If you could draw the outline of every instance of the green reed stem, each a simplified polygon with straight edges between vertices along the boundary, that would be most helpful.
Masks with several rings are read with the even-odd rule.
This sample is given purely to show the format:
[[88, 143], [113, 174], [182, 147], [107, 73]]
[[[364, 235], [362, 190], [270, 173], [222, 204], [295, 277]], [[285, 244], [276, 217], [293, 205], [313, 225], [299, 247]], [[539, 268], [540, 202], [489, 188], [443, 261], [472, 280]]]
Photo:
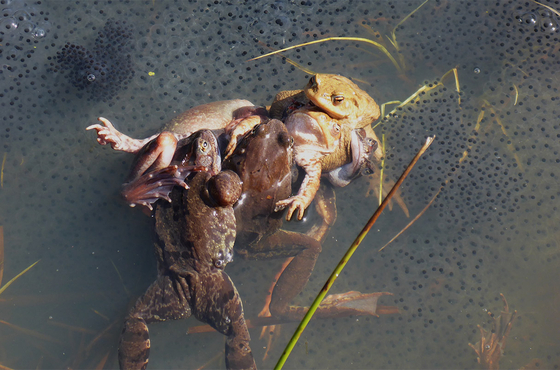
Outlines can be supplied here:
[[275, 370], [282, 369], [288, 357], [308, 323], [320, 304], [327, 294], [332, 285], [343, 269], [348, 261], [376, 221], [388, 203], [412, 169], [421, 156], [428, 148], [436, 137], [427, 137], [425, 143], [410, 163], [381, 204], [358, 235], [338, 264], [313, 302], [308, 311], [298, 326], [295, 332], [286, 347], [276, 365]]

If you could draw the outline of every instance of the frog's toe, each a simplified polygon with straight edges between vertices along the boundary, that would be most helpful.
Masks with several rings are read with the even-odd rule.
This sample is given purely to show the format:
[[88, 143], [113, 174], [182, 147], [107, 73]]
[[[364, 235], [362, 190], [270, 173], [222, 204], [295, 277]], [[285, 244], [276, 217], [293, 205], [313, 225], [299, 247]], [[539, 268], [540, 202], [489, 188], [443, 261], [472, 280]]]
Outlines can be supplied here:
[[279, 201], [275, 204], [275, 208], [274, 211], [277, 212], [278, 212], [284, 209], [292, 203], [293, 197], [292, 197]]
[[301, 203], [302, 204], [298, 203], [299, 204], [295, 205], [294, 212], [297, 207], [298, 213], [297, 219], [300, 221], [303, 219], [305, 211], [305, 204]]
[[114, 127], [110, 121], [102, 117], [97, 118], [103, 124], [96, 124], [88, 126], [85, 130], [96, 130], [97, 134], [97, 140], [99, 144], [103, 145], [110, 144], [113, 149], [118, 150], [123, 150], [123, 139], [127, 135], [122, 134]]
[[115, 128], [110, 121], [102, 117], [97, 118], [103, 124], [96, 124], [88, 126], [86, 130], [97, 130], [97, 141], [102, 145], [110, 144], [114, 150], [122, 151], [131, 153], [135, 153], [142, 148], [147, 140], [136, 140], [122, 133]]

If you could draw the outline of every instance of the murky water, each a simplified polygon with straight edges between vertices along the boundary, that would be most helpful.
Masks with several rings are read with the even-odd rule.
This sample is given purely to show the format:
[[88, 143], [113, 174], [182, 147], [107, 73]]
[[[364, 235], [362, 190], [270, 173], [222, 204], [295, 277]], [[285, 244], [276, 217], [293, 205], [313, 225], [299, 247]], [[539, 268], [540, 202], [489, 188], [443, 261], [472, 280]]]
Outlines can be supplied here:
[[[356, 80], [377, 102], [403, 101], [427, 84], [425, 92], [384, 121], [375, 130], [387, 140], [386, 179], [395, 180], [428, 134], [438, 138], [401, 188], [411, 215], [408, 219], [397, 205], [384, 213], [335, 284], [332, 291], [392, 292], [378, 304], [398, 307], [401, 314], [311, 322], [285, 367], [290, 368], [476, 368], [476, 354], [468, 345], [481, 339], [477, 324], [489, 330], [492, 324], [488, 311], [498, 314], [503, 307], [499, 293], [505, 294], [511, 310], [518, 310], [501, 364], [502, 368], [519, 368], [537, 357], [543, 369], [560, 367], [559, 275], [558, 180], [560, 159], [558, 93], [558, 4], [527, 2], [480, 2], [428, 1], [394, 31], [395, 27], [423, 2], [276, 1], [272, 3], [139, 1], [125, 2], [20, 1], [2, 0], [0, 19], [0, 144], [3, 157], [0, 220], [4, 233], [4, 284], [35, 261], [41, 261], [0, 295], [0, 364], [12, 368], [117, 368], [116, 349], [124, 314], [156, 276], [149, 218], [125, 205], [118, 193], [132, 158], [96, 144], [94, 134], [83, 129], [104, 115], [130, 136], [145, 137], [186, 108], [216, 100], [245, 98], [262, 105], [269, 104], [277, 91], [302, 87], [308, 75], [280, 56], [250, 62], [246, 61], [267, 51], [327, 37], [342, 36], [369, 38], [385, 46], [396, 62], [365, 42], [332, 41], [287, 52], [283, 56], [314, 72], [339, 73]], [[136, 74], [107, 102], [102, 90], [78, 90], [66, 76], [51, 69], [57, 52], [68, 42], [92, 49], [98, 34], [110, 19], [128, 22], [133, 28], [132, 61]], [[312, 277], [297, 303], [309, 304], [378, 203], [373, 179], [362, 178], [337, 192], [338, 220], [328, 237]], [[217, 333], [186, 335], [187, 328], [201, 324], [194, 319], [150, 325], [151, 347], [150, 368], [199, 368], [209, 361], [208, 368], [223, 368], [223, 337]], [[257, 262], [237, 259], [226, 268], [244, 300], [246, 318], [257, 314], [279, 261]], [[272, 368], [296, 325], [284, 325], [266, 361], [261, 360], [268, 344], [252, 329], [252, 348], [260, 368]], [[381, 253], [380, 249], [439, 193], [423, 216]]]

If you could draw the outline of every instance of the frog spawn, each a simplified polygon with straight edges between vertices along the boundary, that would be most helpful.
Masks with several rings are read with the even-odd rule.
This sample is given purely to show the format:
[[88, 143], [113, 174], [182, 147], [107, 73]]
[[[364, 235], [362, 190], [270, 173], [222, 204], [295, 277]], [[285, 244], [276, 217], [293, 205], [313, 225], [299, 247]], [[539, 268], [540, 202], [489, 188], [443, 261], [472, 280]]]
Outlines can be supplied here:
[[122, 87], [127, 85], [129, 81], [134, 75], [131, 53], [133, 44], [132, 33], [132, 27], [124, 21], [109, 19], [99, 34], [91, 51], [83, 46], [73, 44], [69, 42], [57, 53], [56, 63], [53, 63], [54, 71], [66, 72], [66, 77], [76, 89], [85, 91], [89, 96], [89, 100], [99, 100], [108, 101], [112, 99]]

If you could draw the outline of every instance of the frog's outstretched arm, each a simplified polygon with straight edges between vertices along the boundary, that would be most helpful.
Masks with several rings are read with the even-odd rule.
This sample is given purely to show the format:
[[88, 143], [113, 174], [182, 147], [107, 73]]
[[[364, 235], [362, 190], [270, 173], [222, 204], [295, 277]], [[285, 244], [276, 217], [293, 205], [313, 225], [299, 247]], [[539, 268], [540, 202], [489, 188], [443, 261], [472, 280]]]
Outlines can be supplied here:
[[95, 124], [87, 127], [86, 130], [91, 130], [93, 129], [97, 131], [97, 141], [102, 145], [110, 144], [113, 149], [118, 151], [122, 151], [130, 153], [136, 153], [147, 143], [156, 137], [157, 135], [141, 140], [134, 139], [120, 132], [114, 127], [110, 121], [100, 116], [98, 120], [104, 124]]

